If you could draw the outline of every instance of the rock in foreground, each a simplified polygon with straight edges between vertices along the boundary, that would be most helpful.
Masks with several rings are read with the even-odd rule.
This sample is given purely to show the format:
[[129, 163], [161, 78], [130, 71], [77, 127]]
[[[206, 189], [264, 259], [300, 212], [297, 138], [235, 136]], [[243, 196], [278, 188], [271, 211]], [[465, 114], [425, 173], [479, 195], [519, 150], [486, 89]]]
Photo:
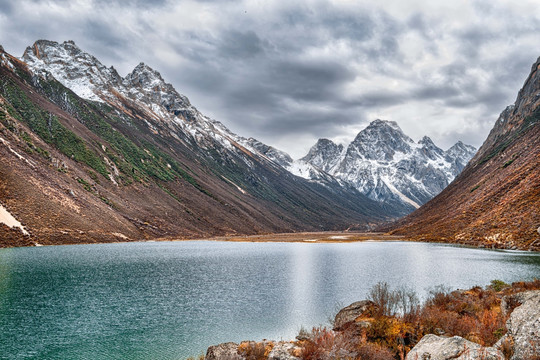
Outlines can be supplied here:
[[450, 337], [446, 337], [430, 334], [423, 337], [421, 341], [408, 353], [406, 360], [448, 360], [452, 359], [461, 360], [504, 360], [504, 356], [502, 352], [496, 348], [490, 347], [486, 348], [458, 336]]
[[533, 359], [540, 358], [540, 290], [518, 293], [519, 297], [513, 296], [502, 303], [506, 303], [523, 300], [522, 304], [515, 308], [506, 324], [508, 331], [506, 335], [497, 342], [496, 346], [504, 346], [504, 344], [513, 344], [513, 353], [510, 360]]
[[366, 300], [355, 302], [348, 306], [340, 310], [335, 317], [333, 331], [341, 331], [346, 327], [356, 323], [357, 319], [364, 316], [369, 316], [372, 311], [376, 305], [372, 301]]

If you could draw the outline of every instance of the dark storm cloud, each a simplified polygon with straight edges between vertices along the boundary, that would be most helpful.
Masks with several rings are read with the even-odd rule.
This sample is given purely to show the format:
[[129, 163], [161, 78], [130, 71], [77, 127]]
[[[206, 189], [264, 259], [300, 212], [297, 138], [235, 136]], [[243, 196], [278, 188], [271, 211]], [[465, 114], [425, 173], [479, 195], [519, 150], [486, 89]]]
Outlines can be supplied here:
[[[536, 49], [540, 24], [535, 14], [540, 13], [540, 6], [506, 1], [456, 1], [450, 6], [417, 1], [407, 4], [402, 1], [388, 0], [384, 7], [356, 2], [330, 2], [325, 0], [264, 2], [209, 0], [188, 1], [146, 0], [88, 0], [76, 2], [65, 0], [0, 0], [0, 43], [17, 55], [40, 37], [62, 42], [71, 38], [84, 50], [91, 53], [108, 66], [113, 65], [125, 76], [140, 60], [150, 64], [203, 112], [210, 115], [244, 136], [260, 136], [271, 145], [281, 139], [310, 138], [313, 143], [320, 137], [352, 138], [366, 122], [378, 117], [396, 120], [405, 131], [422, 128], [423, 134], [410, 134], [414, 139], [426, 135], [453, 143], [460, 138], [479, 146], [500, 111], [514, 99], [538, 54]], [[293, 141], [286, 150], [300, 157], [312, 144]], [[472, 136], [465, 131], [482, 132]]]

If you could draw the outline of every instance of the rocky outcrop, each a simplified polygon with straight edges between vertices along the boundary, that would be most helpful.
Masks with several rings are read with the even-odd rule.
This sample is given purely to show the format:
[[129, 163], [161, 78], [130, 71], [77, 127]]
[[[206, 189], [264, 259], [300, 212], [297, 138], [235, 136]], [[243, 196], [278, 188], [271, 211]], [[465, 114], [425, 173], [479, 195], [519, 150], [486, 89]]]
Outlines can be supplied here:
[[298, 357], [291, 355], [297, 350], [301, 350], [297, 346], [292, 343], [286, 342], [280, 342], [275, 344], [270, 353], [267, 360], [299, 360]]
[[526, 291], [513, 294], [505, 296], [501, 299], [501, 309], [502, 313], [506, 316], [508, 314], [512, 313], [514, 309], [523, 304], [527, 301], [535, 297], [540, 296], [540, 290], [536, 290], [534, 291]]
[[466, 360], [494, 360], [505, 359], [505, 354], [512, 360], [537, 359], [540, 355], [540, 290], [512, 294], [503, 298], [501, 302], [501, 309], [504, 314], [511, 313], [506, 325], [508, 330], [506, 334], [492, 347], [487, 348], [458, 336], [446, 337], [430, 334], [423, 337], [419, 343], [408, 353], [406, 360], [446, 360], [453, 359]]
[[406, 355], [406, 360], [483, 360], [504, 360], [504, 356], [501, 351], [493, 347], [484, 347], [458, 336], [450, 337], [446, 337], [430, 334], [423, 337], [419, 343]]
[[507, 334], [499, 340], [496, 346], [503, 346], [507, 344], [513, 345], [510, 360], [515, 360], [540, 358], [540, 290], [535, 290], [516, 294], [504, 299], [501, 305], [502, 310], [508, 309], [521, 302], [521, 305], [517, 306], [512, 312], [506, 325], [508, 330]]
[[239, 355], [237, 351], [238, 347], [237, 343], [230, 342], [212, 346], [207, 349], [206, 357], [205, 355], [205, 360], [242, 360], [243, 358]]
[[[334, 331], [342, 331], [347, 327], [357, 323], [357, 320], [363, 317], [370, 317], [372, 314], [376, 306], [372, 301], [366, 300], [355, 302], [348, 306], [340, 310], [336, 315], [334, 321]], [[368, 323], [360, 321], [358, 325], [362, 328], [364, 325], [369, 326]]]
[[263, 340], [262, 342], [248, 341], [244, 341], [239, 344], [232, 342], [224, 343], [209, 347], [204, 360], [233, 360], [256, 359], [265, 358], [269, 360], [298, 360], [300, 359], [292, 354], [296, 353], [300, 353], [301, 349], [293, 343], [284, 341], [276, 342]]

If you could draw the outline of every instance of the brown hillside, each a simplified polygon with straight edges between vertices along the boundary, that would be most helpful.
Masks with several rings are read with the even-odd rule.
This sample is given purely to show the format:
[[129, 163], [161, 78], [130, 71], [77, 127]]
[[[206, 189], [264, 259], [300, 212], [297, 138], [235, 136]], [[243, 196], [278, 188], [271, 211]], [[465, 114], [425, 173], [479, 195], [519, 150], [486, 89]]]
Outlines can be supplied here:
[[514, 105], [503, 111], [490, 134], [478, 152], [460, 175], [440, 194], [413, 213], [387, 228], [392, 234], [409, 236], [418, 239], [430, 241], [443, 241], [499, 248], [512, 248], [540, 250], [540, 235], [538, 231], [540, 224], [540, 120], [540, 58], [539, 58], [520, 92]]

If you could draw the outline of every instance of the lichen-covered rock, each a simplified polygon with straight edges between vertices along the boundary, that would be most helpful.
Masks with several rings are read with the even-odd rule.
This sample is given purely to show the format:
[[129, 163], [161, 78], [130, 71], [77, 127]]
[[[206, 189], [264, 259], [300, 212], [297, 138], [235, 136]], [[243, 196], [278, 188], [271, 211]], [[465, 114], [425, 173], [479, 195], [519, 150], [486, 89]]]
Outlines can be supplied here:
[[296, 347], [293, 343], [287, 342], [280, 342], [275, 344], [272, 350], [269, 355], [268, 360], [299, 360], [299, 358], [292, 355], [292, 353]]
[[239, 355], [237, 351], [238, 347], [237, 343], [230, 342], [224, 343], [218, 345], [210, 346], [207, 350], [206, 357], [205, 355], [205, 360], [242, 360], [243, 358]]
[[364, 316], [369, 316], [372, 311], [376, 308], [376, 304], [371, 301], [366, 300], [355, 302], [348, 306], [340, 310], [335, 317], [333, 331], [340, 331], [351, 324], [355, 322], [359, 317]]
[[527, 291], [504, 296], [501, 301], [501, 310], [504, 315], [510, 313], [517, 307], [521, 305], [530, 299], [536, 296], [540, 296], [540, 290], [535, 290], [533, 291]]
[[517, 307], [513, 310], [507, 323], [508, 332], [495, 346], [502, 346], [504, 342], [513, 344], [513, 354], [510, 359], [515, 360], [530, 359], [540, 355], [540, 291], [536, 290], [513, 295], [513, 300], [507, 299], [505, 303], [520, 301], [521, 305]]
[[495, 348], [491, 347], [487, 348], [458, 336], [450, 337], [439, 336], [432, 334], [427, 334], [420, 341], [407, 355], [406, 360], [495, 360], [504, 360], [504, 356], [502, 352]]

